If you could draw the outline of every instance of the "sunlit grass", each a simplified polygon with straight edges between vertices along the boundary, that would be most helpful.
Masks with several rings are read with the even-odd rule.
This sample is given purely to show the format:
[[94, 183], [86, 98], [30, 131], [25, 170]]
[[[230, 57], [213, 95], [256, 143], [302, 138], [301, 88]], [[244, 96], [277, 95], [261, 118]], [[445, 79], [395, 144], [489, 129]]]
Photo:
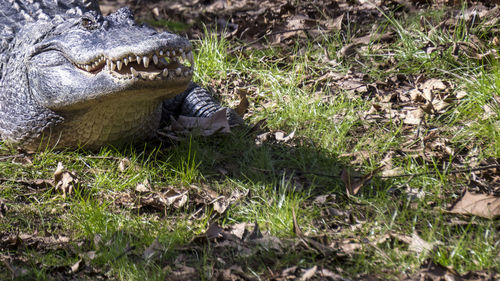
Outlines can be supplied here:
[[[332, 242], [350, 239], [360, 242], [391, 233], [411, 236], [414, 232], [428, 242], [441, 241], [433, 251], [417, 254], [408, 250], [408, 245], [391, 238], [375, 247], [366, 244], [362, 250], [342, 260], [323, 260], [322, 256], [286, 249], [280, 254], [270, 251], [259, 252], [259, 260], [253, 256], [243, 259], [236, 253], [224, 258], [227, 262], [238, 261], [257, 275], [267, 273], [266, 259], [274, 261], [273, 271], [297, 265], [305, 269], [318, 263], [333, 270], [339, 266], [349, 275], [393, 272], [411, 274], [428, 258], [461, 271], [489, 269], [500, 270], [497, 221], [465, 217], [466, 225], [452, 225], [446, 210], [466, 185], [467, 179], [452, 177], [443, 171], [443, 163], [454, 159], [433, 159], [428, 162], [408, 156], [402, 149], [411, 136], [405, 135], [403, 124], [366, 122], [359, 113], [369, 110], [374, 100], [317, 83], [309, 83], [328, 72], [347, 74], [358, 62], [336, 56], [339, 49], [352, 39], [351, 29], [345, 35], [337, 32], [323, 35], [320, 42], [294, 46], [293, 51], [274, 48], [229, 53], [240, 45], [208, 30], [202, 40], [194, 42], [196, 71], [194, 81], [206, 86], [217, 85], [216, 93], [230, 93], [236, 79], [241, 87], [253, 86], [248, 94], [251, 101], [249, 124], [266, 118], [265, 132], [280, 130], [296, 135], [289, 143], [270, 142], [255, 145], [257, 133], [248, 128], [235, 129], [232, 135], [207, 138], [193, 137], [179, 143], [166, 143], [157, 148], [148, 144], [117, 149], [107, 147], [96, 153], [83, 150], [58, 152], [42, 148], [26, 165], [7, 160], [0, 161], [0, 177], [5, 179], [0, 186], [0, 198], [7, 201], [9, 216], [0, 217], [0, 229], [8, 233], [38, 233], [69, 236], [75, 244], [71, 253], [59, 254], [51, 251], [38, 255], [35, 250], [25, 255], [33, 262], [32, 277], [40, 280], [49, 279], [51, 266], [71, 266], [84, 254], [94, 251], [98, 257], [85, 262], [120, 280], [165, 280], [177, 257], [189, 254], [177, 252], [177, 248], [186, 245], [198, 235], [203, 234], [211, 223], [227, 226], [238, 222], [257, 223], [263, 232], [284, 239], [296, 238], [293, 220], [294, 212], [300, 228], [307, 235]], [[470, 40], [462, 24], [455, 30], [439, 30], [429, 35], [430, 26], [422, 31], [417, 17], [406, 22], [388, 16], [379, 31], [395, 30], [396, 40], [381, 51], [367, 49], [358, 57], [366, 63], [367, 82], [383, 79], [397, 72], [407, 75], [422, 75], [450, 80], [469, 94], [438, 118], [429, 118], [430, 125], [447, 129], [443, 134], [455, 150], [478, 151], [471, 158], [500, 157], [499, 110], [493, 96], [499, 94], [500, 76], [498, 67], [463, 57], [457, 61], [446, 48], [442, 54], [425, 52], [422, 48], [430, 42], [435, 46]], [[154, 192], [166, 187], [182, 190], [198, 190], [207, 187], [221, 194], [230, 194], [234, 190], [248, 191], [248, 196], [230, 207], [225, 214], [219, 216], [208, 206], [193, 208], [195, 203], [176, 210], [146, 210], [120, 205], [120, 195], [134, 193], [137, 185], [146, 181]], [[393, 153], [391, 163], [405, 173], [430, 173], [424, 176], [389, 179], [376, 178], [365, 185], [357, 197], [346, 197], [340, 175], [344, 167], [368, 172], [379, 166], [388, 153]], [[51, 179], [59, 161], [78, 175], [80, 184], [73, 195], [64, 198], [51, 188], [39, 192], [14, 180]], [[204, 273], [201, 277], [209, 280], [214, 266], [220, 262], [208, 246], [192, 249], [190, 265]], [[313, 203], [316, 197], [325, 194], [335, 195], [334, 207], [349, 214], [326, 216], [330, 209]], [[141, 256], [156, 238], [164, 248], [159, 259], [145, 261]], [[369, 156], [354, 165], [342, 153], [369, 151]], [[369, 58], [379, 63], [393, 58], [396, 67], [388, 72], [369, 64]], [[443, 15], [439, 10], [425, 15], [429, 22], [439, 22]], [[0, 149], [2, 155], [14, 155], [16, 151], [3, 145]], [[224, 96], [224, 104], [237, 100], [237, 96]], [[119, 169], [121, 159], [128, 159], [126, 167]], [[328, 64], [324, 60], [324, 50], [330, 54]], [[10, 278], [8, 273], [0, 273], [0, 279]], [[487, 106], [491, 107], [490, 115], [485, 115]], [[2, 250], [2, 254], [14, 254], [9, 250]], [[41, 261], [46, 268], [37, 269]]]

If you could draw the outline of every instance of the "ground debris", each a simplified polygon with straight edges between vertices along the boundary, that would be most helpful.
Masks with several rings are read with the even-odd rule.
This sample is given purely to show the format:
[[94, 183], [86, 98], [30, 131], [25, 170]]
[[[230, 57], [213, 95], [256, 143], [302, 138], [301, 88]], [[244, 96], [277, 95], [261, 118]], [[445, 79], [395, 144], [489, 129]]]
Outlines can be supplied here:
[[20, 233], [18, 234], [8, 234], [0, 235], [0, 248], [7, 249], [16, 249], [20, 248], [23, 249], [27, 248], [42, 249], [53, 249], [68, 245], [70, 242], [70, 238], [65, 236], [58, 235], [52, 236], [40, 236], [36, 233], [32, 234], [24, 233]]
[[474, 194], [468, 191], [466, 191], [463, 195], [453, 206], [450, 211], [450, 213], [479, 216], [484, 218], [493, 219], [500, 216], [500, 197], [492, 195], [484, 194]]
[[79, 180], [74, 172], [67, 171], [64, 166], [61, 162], [58, 162], [57, 168], [56, 169], [53, 175], [53, 178], [55, 186], [56, 191], [60, 191], [63, 193], [63, 197], [66, 197], [66, 195], [71, 195], [73, 191], [74, 188], [78, 186]]
[[462, 275], [457, 272], [451, 267], [447, 267], [435, 262], [431, 259], [427, 259], [422, 263], [420, 270], [411, 277], [403, 280], [408, 281], [419, 281], [423, 280], [436, 281], [454, 280], [473, 281], [484, 281], [497, 280], [500, 278], [500, 274], [498, 274], [493, 271], [490, 272], [486, 271], [472, 271]]

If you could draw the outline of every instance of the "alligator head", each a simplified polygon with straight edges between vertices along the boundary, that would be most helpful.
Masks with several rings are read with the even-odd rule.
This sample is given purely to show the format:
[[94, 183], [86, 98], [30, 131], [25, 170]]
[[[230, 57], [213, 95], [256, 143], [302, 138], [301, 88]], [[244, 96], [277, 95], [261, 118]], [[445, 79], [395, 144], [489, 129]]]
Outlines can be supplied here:
[[148, 137], [158, 127], [161, 116], [161, 102], [184, 91], [191, 79], [193, 71], [193, 57], [189, 41], [177, 35], [166, 32], [160, 33], [149, 27], [136, 24], [129, 9], [125, 7], [106, 17], [95, 11], [91, 11], [79, 16], [56, 16], [49, 21], [32, 23], [30, 28], [26, 27], [20, 31], [20, 38], [31, 38], [31, 43], [26, 50], [21, 51], [26, 76], [19, 79], [26, 80], [31, 102], [50, 112], [51, 120], [48, 124], [44, 124], [36, 137], [29, 136], [30, 145], [37, 145], [42, 137], [51, 138], [50, 145], [59, 146], [71, 146], [86, 145], [90, 147], [96, 147], [106, 143]]

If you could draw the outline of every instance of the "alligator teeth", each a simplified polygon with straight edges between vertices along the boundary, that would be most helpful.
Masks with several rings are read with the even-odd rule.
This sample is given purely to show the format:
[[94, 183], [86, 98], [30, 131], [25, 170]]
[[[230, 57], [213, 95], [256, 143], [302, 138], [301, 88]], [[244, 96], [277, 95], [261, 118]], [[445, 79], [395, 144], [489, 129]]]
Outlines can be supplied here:
[[168, 69], [166, 67], [164, 70], [163, 68], [162, 75], [162, 76], [167, 77], [169, 73]]
[[138, 64], [141, 64], [142, 58], [140, 56], [136, 56], [136, 60]]
[[180, 67], [176, 69], [175, 72], [177, 75], [181, 75], [182, 71]]
[[176, 56], [176, 54], [175, 50], [172, 50], [172, 56]]
[[130, 71], [131, 71], [133, 77], [137, 77], [138, 76], [138, 72], [132, 67], [130, 67]]
[[116, 63], [118, 70], [121, 70], [122, 68], [122, 61], [118, 60], [117, 59]]
[[110, 62], [110, 67], [111, 71], [114, 71], [116, 66], [111, 60]]
[[149, 57], [144, 56], [143, 59], [144, 67], [147, 68], [148, 68], [149, 64]]
[[163, 54], [163, 50], [160, 50], [159, 53], [160, 56], [163, 56], [164, 52]]
[[127, 65], [128, 65], [129, 61], [128, 58], [124, 58], [123, 61], [124, 64]]
[[153, 61], [156, 66], [158, 63], [158, 57], [155, 55], [153, 55]]
[[89, 65], [86, 65], [85, 68], [87, 72], [90, 72], [91, 69]]
[[128, 59], [129, 63], [130, 62], [136, 61], [135, 60], [133, 56], [129, 56]]
[[168, 51], [166, 51], [165, 55], [168, 57], [170, 57], [170, 52]]

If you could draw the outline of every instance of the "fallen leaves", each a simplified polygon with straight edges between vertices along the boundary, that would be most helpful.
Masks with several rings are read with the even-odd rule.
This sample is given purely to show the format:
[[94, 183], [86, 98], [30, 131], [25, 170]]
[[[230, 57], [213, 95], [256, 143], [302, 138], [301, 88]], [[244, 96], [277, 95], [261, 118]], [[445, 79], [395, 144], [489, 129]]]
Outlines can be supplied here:
[[436, 262], [431, 259], [426, 259], [422, 264], [420, 269], [412, 276], [403, 280], [407, 281], [420, 280], [447, 280], [479, 281], [497, 280], [500, 278], [500, 274], [498, 274], [493, 271], [490, 272], [486, 270], [484, 271], [471, 271], [465, 274], [461, 275], [455, 270], [451, 267], [442, 265]]
[[55, 189], [56, 191], [60, 191], [63, 193], [63, 197], [66, 197], [66, 195], [71, 195], [73, 191], [74, 188], [78, 185], [79, 181], [75, 173], [67, 171], [61, 162], [59, 162], [53, 176], [54, 177]]
[[52, 249], [57, 248], [63, 246], [67, 246], [70, 241], [70, 237], [60, 235], [46, 236], [42, 236], [37, 233], [31, 234], [26, 233], [10, 234], [5, 233], [0, 235], [0, 248], [5, 249], [31, 248], [39, 250], [44, 249]]
[[259, 146], [263, 145], [263, 143], [268, 142], [273, 142], [285, 144], [286, 143], [291, 144], [291, 142], [294, 138], [295, 134], [295, 130], [288, 134], [283, 131], [265, 132], [260, 134], [256, 136], [255, 143], [258, 147]]
[[138, 197], [140, 206], [145, 207], [152, 207], [156, 209], [161, 211], [165, 211], [171, 208], [178, 209], [183, 207], [186, 203], [188, 199], [188, 190], [179, 190], [175, 188], [171, 187], [161, 188], [161, 191], [152, 191], [147, 187], [143, 184], [139, 184], [135, 189], [140, 193]]
[[462, 197], [454, 204], [450, 211], [452, 213], [458, 214], [473, 215], [482, 217], [490, 219], [493, 219], [500, 216], [500, 197], [484, 194], [474, 194], [468, 191], [466, 191]]
[[216, 211], [212, 215], [223, 215], [229, 207], [237, 203], [248, 195], [249, 190], [240, 190], [236, 189], [228, 193], [220, 194], [205, 186], [203, 187], [192, 186], [187, 188], [168, 186], [155, 186], [146, 179], [142, 182], [137, 184], [132, 193], [121, 193], [120, 197], [113, 200], [113, 201], [127, 208], [150, 209], [165, 213], [184, 208], [195, 208], [197, 211], [191, 215], [190, 220], [199, 216], [202, 217], [205, 212]]

